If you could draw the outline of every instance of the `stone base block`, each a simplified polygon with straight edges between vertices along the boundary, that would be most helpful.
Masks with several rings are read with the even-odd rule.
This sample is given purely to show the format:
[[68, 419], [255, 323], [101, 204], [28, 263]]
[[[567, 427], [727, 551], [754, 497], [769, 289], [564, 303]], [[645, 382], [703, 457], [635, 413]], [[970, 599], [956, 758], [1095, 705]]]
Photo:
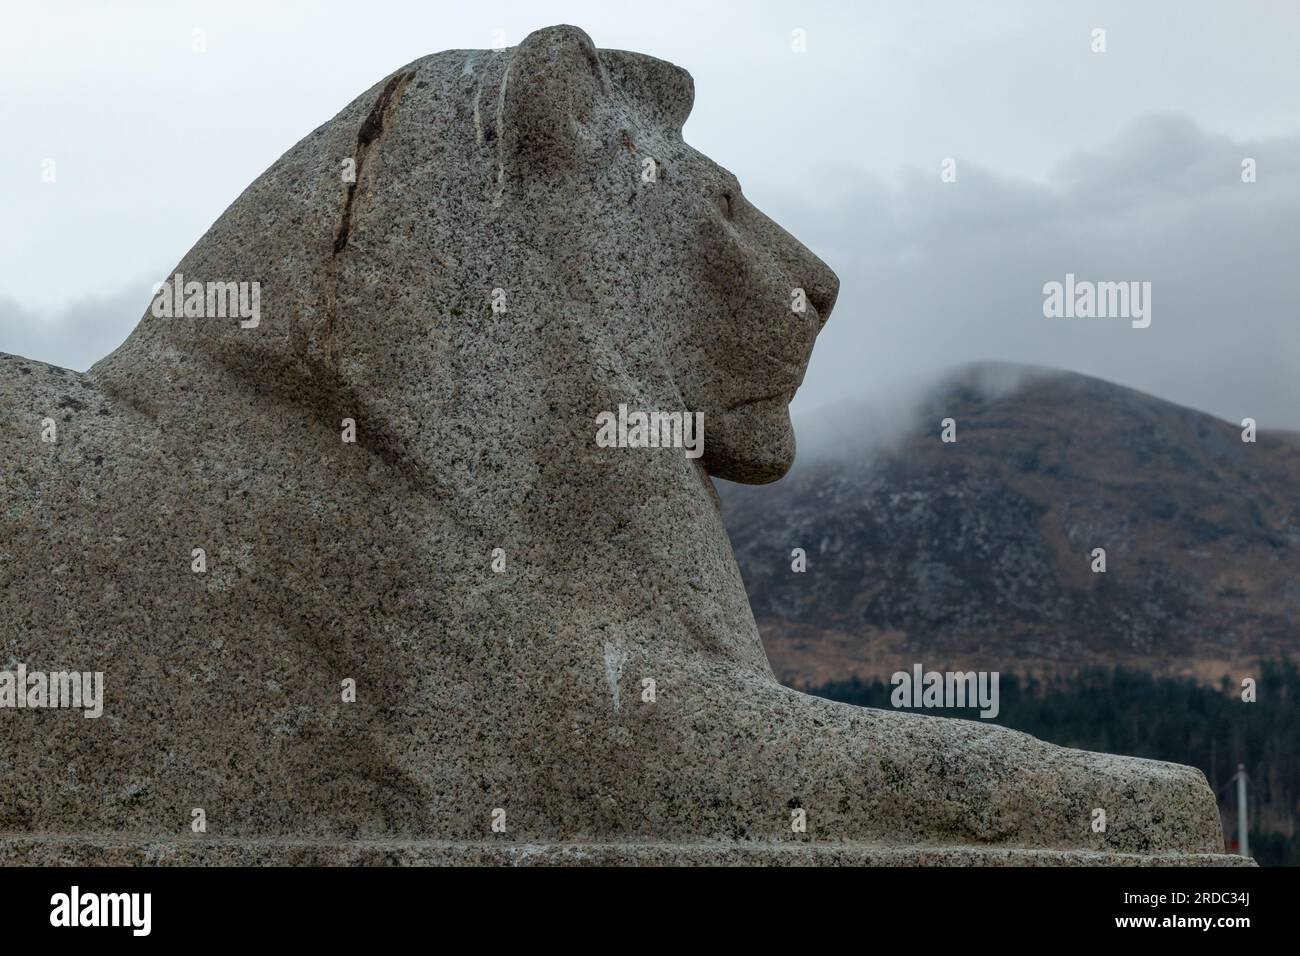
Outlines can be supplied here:
[[1225, 854], [1193, 853], [1136, 854], [1099, 851], [970, 846], [893, 846], [839, 843], [547, 843], [260, 839], [37, 835], [0, 835], [0, 865], [71, 866], [594, 866], [1241, 866], [1255, 866], [1253, 859]]

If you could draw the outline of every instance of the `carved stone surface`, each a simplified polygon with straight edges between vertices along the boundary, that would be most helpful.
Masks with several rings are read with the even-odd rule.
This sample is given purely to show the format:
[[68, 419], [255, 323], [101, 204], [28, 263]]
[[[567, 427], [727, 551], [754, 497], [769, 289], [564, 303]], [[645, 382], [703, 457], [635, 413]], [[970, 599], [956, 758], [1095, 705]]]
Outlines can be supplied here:
[[[839, 285], [825, 264], [743, 199], [735, 177], [681, 141], [694, 87], [685, 71], [650, 56], [596, 49], [580, 29], [555, 26], [506, 51], [450, 51], [420, 59], [386, 78], [296, 145], [241, 195], [176, 268], [190, 282], [260, 282], [259, 320], [145, 316], [128, 341], [85, 374], [0, 355], [0, 667], [104, 672], [103, 715], [90, 720], [74, 709], [0, 711], [0, 862], [307, 862], [732, 861], [797, 858], [802, 862], [1115, 862], [1142, 853], [1154, 862], [1225, 862], [1217, 806], [1201, 772], [1189, 767], [1064, 749], [991, 725], [850, 707], [786, 690], [772, 677], [720, 517], [710, 476], [760, 483], [781, 477], [795, 454], [787, 408]], [[704, 413], [704, 457], [676, 448], [599, 447], [595, 418], [619, 408]], [[1106, 831], [1092, 829], [1094, 808], [1106, 810]], [[791, 309], [794, 289], [805, 290], [807, 310]]]

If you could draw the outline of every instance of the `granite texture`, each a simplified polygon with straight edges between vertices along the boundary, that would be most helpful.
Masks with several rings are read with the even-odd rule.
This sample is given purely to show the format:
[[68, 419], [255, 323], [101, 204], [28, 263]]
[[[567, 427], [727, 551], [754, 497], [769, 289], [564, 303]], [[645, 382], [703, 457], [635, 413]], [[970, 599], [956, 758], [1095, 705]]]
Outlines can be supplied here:
[[1136, 867], [1255, 866], [1250, 858], [1182, 852], [1122, 853], [1088, 850], [1057, 850], [985, 846], [891, 846], [857, 843], [721, 842], [701, 843], [564, 843], [536, 844], [486, 841], [462, 842], [379, 840], [326, 841], [288, 840], [155, 839], [144, 835], [133, 837], [0, 837], [0, 865], [95, 866], [728, 866], [1021, 867]]
[[[425, 57], [385, 78], [289, 151], [239, 197], [177, 266], [188, 280], [261, 282], [261, 322], [145, 316], [127, 342], [85, 374], [0, 355], [0, 666], [104, 671], [104, 716], [64, 710], [0, 710], [0, 860], [72, 859], [320, 862], [520, 862], [536, 844], [538, 860], [989, 862], [1043, 850], [1036, 861], [1225, 860], [1217, 806], [1202, 774], [1190, 767], [1065, 749], [986, 724], [856, 708], [791, 692], [774, 681], [721, 520], [710, 476], [760, 483], [781, 477], [795, 454], [787, 407], [837, 292], [837, 277], [809, 251], [747, 202], [733, 176], [681, 140], [694, 89], [684, 70], [641, 54], [595, 49], [580, 29], [555, 26], [506, 51], [451, 51]], [[704, 412], [706, 451], [597, 447], [595, 417], [623, 403], [634, 409]], [[203, 809], [207, 834], [189, 843], [194, 809]], [[792, 809], [806, 811], [807, 833], [791, 832]], [[57, 442], [40, 440], [45, 417], [58, 422]], [[806, 289], [808, 310], [790, 309], [794, 288]], [[207, 571], [192, 571], [193, 548], [206, 549]], [[356, 420], [356, 444], [342, 441], [343, 419]], [[1093, 808], [1107, 811], [1106, 832], [1092, 831]], [[343, 701], [343, 681], [356, 681], [356, 702]], [[351, 157], [356, 183], [339, 175]]]

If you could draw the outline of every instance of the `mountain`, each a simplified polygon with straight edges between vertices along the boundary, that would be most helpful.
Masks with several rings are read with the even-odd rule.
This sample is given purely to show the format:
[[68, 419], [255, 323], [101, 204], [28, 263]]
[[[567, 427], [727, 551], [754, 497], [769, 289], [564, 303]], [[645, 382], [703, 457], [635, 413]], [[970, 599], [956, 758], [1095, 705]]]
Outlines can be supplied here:
[[[1258, 659], [1300, 652], [1300, 442], [1295, 433], [1259, 431], [1256, 443], [1242, 442], [1242, 427], [1125, 387], [1074, 373], [996, 365], [966, 366], [924, 397], [908, 417], [863, 406], [838, 410], [839, 432], [772, 486], [720, 485], [724, 517], [760, 629], [778, 678], [795, 686], [890, 674], [921, 662], [927, 669], [972, 669], [1057, 674], [1100, 663], [1212, 680], [1250, 676]], [[940, 421], [955, 419], [957, 441], [942, 442]], [[1105, 548], [1105, 573], [1092, 571], [1094, 548]], [[806, 572], [792, 571], [794, 548], [806, 551]], [[895, 431], [882, 438], [882, 417]]]

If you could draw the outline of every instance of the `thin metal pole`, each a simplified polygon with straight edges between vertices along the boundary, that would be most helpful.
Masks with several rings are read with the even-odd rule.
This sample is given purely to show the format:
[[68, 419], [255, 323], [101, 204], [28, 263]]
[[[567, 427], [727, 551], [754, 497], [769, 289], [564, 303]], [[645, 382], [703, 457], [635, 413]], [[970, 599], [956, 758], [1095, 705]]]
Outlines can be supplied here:
[[1249, 856], [1247, 806], [1246, 802], [1247, 796], [1247, 779], [1244, 764], [1239, 764], [1236, 777], [1237, 783], [1237, 797], [1239, 848], [1239, 854], [1243, 856]]

